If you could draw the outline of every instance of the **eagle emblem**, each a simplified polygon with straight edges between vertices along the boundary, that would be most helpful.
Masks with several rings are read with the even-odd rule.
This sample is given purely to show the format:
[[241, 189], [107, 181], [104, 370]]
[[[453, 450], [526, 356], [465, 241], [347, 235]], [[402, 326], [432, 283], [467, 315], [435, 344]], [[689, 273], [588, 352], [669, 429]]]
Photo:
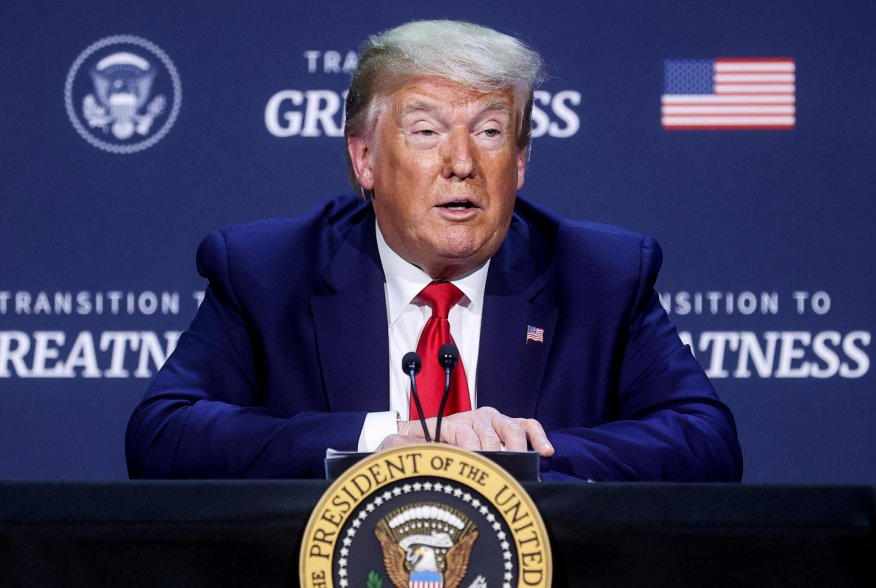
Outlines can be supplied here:
[[94, 42], [77, 56], [68, 72], [64, 88], [64, 103], [68, 118], [77, 133], [89, 144], [104, 151], [117, 154], [132, 154], [146, 149], [163, 139], [172, 128], [180, 112], [182, 97], [182, 84], [176, 67], [168, 55], [159, 47], [147, 39], [131, 35], [112, 35]]
[[457, 588], [465, 577], [468, 569], [473, 546], [478, 537], [478, 530], [468, 517], [456, 509], [436, 503], [412, 503], [390, 513], [379, 522], [374, 531], [382, 550], [385, 570], [395, 588]]
[[85, 96], [82, 105], [82, 115], [90, 127], [99, 128], [105, 133], [110, 131], [116, 139], [125, 140], [136, 134], [143, 136], [148, 134], [155, 119], [165, 111], [167, 99], [162, 94], [151, 99], [152, 87], [156, 72], [147, 60], [133, 53], [123, 51], [112, 54], [100, 60], [90, 72], [94, 92]]

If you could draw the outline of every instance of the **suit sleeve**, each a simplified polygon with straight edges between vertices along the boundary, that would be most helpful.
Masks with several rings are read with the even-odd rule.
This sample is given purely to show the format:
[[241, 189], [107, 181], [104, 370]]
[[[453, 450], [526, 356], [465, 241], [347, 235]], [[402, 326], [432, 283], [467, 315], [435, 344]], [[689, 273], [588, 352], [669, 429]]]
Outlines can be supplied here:
[[198, 270], [210, 281], [205, 297], [190, 328], [182, 334], [177, 347], [160, 371], [131, 417], [126, 434], [126, 455], [130, 478], [280, 478], [323, 477], [323, 458], [327, 447], [354, 451], [366, 413], [331, 413], [319, 404], [319, 391], [295, 389], [294, 378], [290, 378], [288, 394], [314, 398], [312, 410], [303, 410], [290, 416], [276, 414], [260, 405], [258, 335], [248, 322], [235, 294], [223, 234], [214, 231], [205, 239], [198, 251]]
[[[615, 419], [591, 427], [569, 428], [547, 432], [556, 450], [554, 457], [542, 461], [542, 477], [547, 480], [582, 479], [593, 481], [740, 481], [742, 472], [742, 458], [733, 417], [729, 410], [719, 399], [707, 377], [686, 345], [682, 344], [659, 301], [654, 285], [662, 260], [659, 244], [648, 236], [642, 242], [638, 284], [618, 341], [619, 373], [616, 397], [609, 399], [608, 404], [616, 407]], [[583, 394], [596, 392], [582, 389]]]

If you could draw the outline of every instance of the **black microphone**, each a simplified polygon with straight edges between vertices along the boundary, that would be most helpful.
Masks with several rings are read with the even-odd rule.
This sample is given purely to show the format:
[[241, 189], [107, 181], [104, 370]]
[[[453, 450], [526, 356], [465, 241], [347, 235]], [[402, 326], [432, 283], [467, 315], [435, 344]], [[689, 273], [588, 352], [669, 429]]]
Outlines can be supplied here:
[[405, 373], [409, 375], [411, 383], [411, 390], [416, 406], [426, 442], [431, 442], [431, 438], [429, 434], [426, 422], [423, 416], [423, 411], [417, 390], [415, 377], [421, 370], [422, 365], [420, 356], [415, 352], [407, 352], [402, 360], [402, 368]]
[[445, 374], [445, 385], [443, 394], [438, 413], [436, 427], [436, 442], [440, 442], [440, 434], [443, 415], [449, 397], [449, 393], [451, 382], [451, 373], [453, 369], [459, 361], [459, 354], [456, 345], [452, 343], [446, 343], [439, 349], [438, 358], [439, 364], [444, 368]]

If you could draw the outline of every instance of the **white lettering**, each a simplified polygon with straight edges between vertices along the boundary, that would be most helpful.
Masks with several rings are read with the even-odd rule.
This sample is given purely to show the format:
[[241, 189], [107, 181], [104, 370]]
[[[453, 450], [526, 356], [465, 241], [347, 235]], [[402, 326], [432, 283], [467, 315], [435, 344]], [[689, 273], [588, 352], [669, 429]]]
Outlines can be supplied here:
[[828, 378], [836, 375], [840, 367], [840, 360], [837, 354], [832, 348], [828, 346], [828, 342], [834, 347], [838, 347], [842, 340], [841, 334], [835, 331], [825, 331], [815, 335], [812, 341], [812, 352], [825, 364], [823, 368], [816, 362], [811, 362], [810, 377], [819, 378]]
[[809, 293], [805, 291], [793, 291], [792, 296], [795, 300], [797, 304], [796, 306], [798, 314], [803, 314], [805, 311], [805, 300], [809, 297]]
[[[737, 299], [737, 307], [742, 315], [751, 315], [757, 310], [757, 297], [751, 292], [741, 292]], [[729, 297], [728, 300], [732, 300]]]
[[328, 50], [323, 52], [318, 50], [308, 50], [303, 53], [303, 57], [307, 60], [307, 71], [312, 74], [318, 72], [320, 59], [322, 57], [322, 69], [323, 73], [331, 74], [350, 73], [358, 66], [358, 55], [356, 51], [349, 50], [344, 54], [335, 50]]
[[804, 358], [806, 354], [806, 347], [796, 347], [798, 342], [807, 347], [811, 341], [811, 334], [807, 332], [799, 332], [791, 331], [781, 333], [782, 344], [779, 359], [778, 367], [774, 375], [777, 378], [803, 378], [809, 376], [810, 364], [804, 360], [798, 367], [793, 367], [793, 362]]
[[[140, 292], [115, 290], [104, 292], [79, 291], [75, 293], [68, 291], [59, 291], [51, 292], [39, 291], [33, 294], [27, 291], [9, 292], [0, 292], [0, 315], [11, 313], [22, 315], [77, 315], [104, 314], [105, 310], [110, 314], [119, 315], [143, 315], [148, 316], [156, 314], [175, 315], [179, 313], [179, 293], [171, 291], [144, 291]], [[14, 305], [7, 304], [14, 299]]]
[[732, 332], [708, 332], [701, 335], [699, 346], [699, 351], [707, 351], [711, 345], [711, 361], [706, 371], [707, 377], [721, 378], [725, 378], [729, 376], [729, 372], [723, 367], [725, 352], [728, 346], [732, 352], [738, 350], [740, 337], [738, 333]]
[[[265, 127], [271, 135], [282, 138], [297, 136], [306, 137], [342, 137], [345, 113], [343, 106], [347, 93], [324, 89], [305, 90], [287, 89], [273, 94], [266, 103], [264, 114]], [[535, 91], [532, 118], [532, 137], [547, 135], [556, 138], [567, 138], [577, 134], [580, 128], [580, 117], [571, 107], [581, 103], [581, 92], [566, 89], [553, 95], [543, 90]], [[327, 74], [354, 69], [357, 59], [355, 52], [348, 53], [342, 64], [341, 54], [335, 51], [326, 52], [308, 51], [303, 54], [308, 61], [308, 71], [314, 72], [319, 58], [323, 57], [323, 68]]]
[[323, 69], [324, 73], [340, 73], [341, 69], [340, 65], [341, 61], [341, 55], [339, 52], [330, 50], [324, 53]]
[[[869, 372], [870, 360], [866, 348], [871, 344], [871, 332], [859, 330], [846, 333], [828, 330], [820, 332], [794, 331], [768, 331], [760, 334], [750, 331], [708, 331], [697, 334], [686, 331], [679, 332], [680, 340], [695, 352], [710, 378], [815, 378], [824, 379], [838, 376], [844, 378], [861, 378]], [[151, 331], [108, 331], [97, 333], [82, 331], [75, 334], [58, 331], [0, 331], [0, 378], [101, 378], [150, 378], [162, 366], [178, 344], [180, 333], [172, 330], [161, 334]]]
[[63, 346], [65, 341], [65, 333], [61, 331], [36, 331], [33, 338], [34, 347], [32, 375], [39, 375], [42, 377], [64, 377], [64, 366], [63, 362], [57, 363], [52, 367], [47, 367], [47, 362], [51, 360], [57, 360], [60, 355], [60, 346]]
[[749, 332], [739, 333], [740, 341], [738, 362], [737, 367], [733, 374], [735, 378], [749, 378], [753, 374], [748, 367], [749, 362], [753, 362], [759, 377], [769, 377], [772, 371], [776, 348], [776, 344], [779, 338], [779, 332], [767, 332], [763, 334], [766, 341], [766, 351], [761, 347], [759, 340], [755, 333]]
[[840, 368], [839, 375], [845, 378], [860, 378], [868, 372], [870, 364], [869, 356], [859, 347], [854, 343], [859, 342], [865, 346], [869, 346], [871, 341], [871, 333], [864, 331], [853, 331], [844, 338], [842, 346], [844, 352], [848, 358], [857, 363], [857, 368], [852, 368], [848, 363], [843, 362]]
[[86, 291], [82, 291], [76, 294], [77, 313], [81, 315], [86, 315], [91, 313], [93, 307], [92, 305], [90, 293]]
[[[296, 90], [284, 90], [273, 95], [266, 105], [264, 118], [267, 130], [273, 135], [281, 138], [294, 136], [311, 137], [324, 136], [337, 137], [343, 136], [343, 110], [341, 106], [346, 94], [339, 94], [330, 90], [311, 90], [304, 92]], [[299, 109], [304, 106], [304, 113]]]
[[152, 315], [158, 310], [158, 298], [154, 292], [142, 292], [137, 300], [137, 307], [140, 313], [144, 315]]
[[30, 314], [31, 310], [31, 295], [27, 292], [17, 292], [15, 297], [16, 301], [15, 306], [15, 310], [16, 314]]
[[110, 378], [124, 378], [129, 376], [129, 372], [124, 368], [125, 358], [125, 354], [129, 344], [132, 351], [137, 351], [139, 344], [139, 338], [136, 332], [126, 331], [106, 331], [101, 334], [100, 345], [101, 351], [111, 350], [111, 359], [109, 368], [104, 371], [104, 376]]
[[715, 291], [697, 292], [679, 291], [674, 293], [668, 292], [663, 292], [659, 294], [660, 303], [669, 314], [686, 315], [700, 315], [704, 314], [715, 315], [723, 314], [731, 315], [737, 312], [746, 316], [758, 313], [764, 315], [774, 315], [779, 313], [779, 293], [765, 291], [761, 292], [743, 291], [737, 293]]
[[48, 295], [44, 292], [38, 292], [34, 302], [33, 311], [34, 315], [45, 314], [50, 314], [52, 307]]
[[306, 103], [304, 125], [301, 131], [301, 136], [308, 137], [321, 136], [320, 127], [327, 136], [343, 136], [343, 126], [335, 124], [334, 117], [339, 112], [341, 101], [338, 94], [329, 90], [312, 90], [305, 93]]
[[816, 314], [823, 315], [829, 312], [831, 304], [830, 296], [824, 290], [813, 293], [811, 303], [812, 309]]
[[99, 368], [92, 334], [88, 331], [81, 331], [77, 337], [68, 355], [65, 365], [65, 375], [68, 377], [75, 377], [75, 368], [82, 368], [81, 376], [88, 378], [97, 378], [101, 377], [101, 372]]
[[318, 61], [320, 55], [319, 51], [309, 50], [304, 52], [304, 56], [308, 63], [307, 67], [308, 73], [314, 73], [317, 71]]
[[[138, 378], [150, 378], [164, 363], [176, 347], [181, 332], [171, 331], [163, 333], [163, 344], [157, 333], [150, 331], [108, 331], [100, 334], [100, 352], [95, 344], [96, 336], [89, 331], [82, 331], [77, 334], [69, 350], [65, 350], [66, 333], [59, 331], [36, 331], [30, 334], [19, 331], [0, 331], [0, 378], [72, 378], [76, 377], [93, 378], [123, 378], [132, 376]], [[136, 360], [136, 368], [132, 374], [127, 366]], [[101, 371], [101, 363], [107, 368]]]
[[133, 375], [138, 378], [149, 378], [154, 374], [149, 368], [150, 360], [156, 369], [160, 369], [175, 347], [178, 340], [179, 334], [174, 332], [165, 332], [166, 350], [162, 347], [155, 332], [140, 332], [140, 350], [138, 366]]
[[[534, 94], [532, 118], [532, 137], [534, 138], [546, 135], [557, 138], [567, 138], [576, 134], [580, 127], [580, 119], [578, 115], [569, 105], [578, 105], [581, 101], [581, 93], [573, 90], [563, 90], [552, 96], [549, 92], [542, 90], [536, 90]], [[551, 114], [555, 116], [565, 124], [561, 125], [551, 119]]]
[[54, 312], [57, 314], [65, 314], [67, 315], [72, 314], [72, 296], [70, 292], [56, 292], [54, 298]]
[[358, 55], [356, 51], [348, 51], [345, 58], [342, 68], [342, 72], [346, 74], [350, 73], [355, 70], [358, 65]]
[[180, 297], [178, 292], [161, 292], [161, 304], [162, 314], [168, 314], [177, 315], [179, 312], [179, 305]]
[[288, 137], [297, 135], [301, 132], [302, 122], [302, 114], [296, 110], [286, 111], [281, 115], [286, 122], [284, 126], [280, 119], [280, 109], [282, 104], [288, 101], [293, 106], [299, 106], [303, 104], [304, 96], [302, 92], [295, 90], [284, 90], [273, 95], [269, 100], [266, 106], [264, 118], [267, 129], [273, 135], [277, 137]]
[[569, 108], [568, 104], [579, 105], [581, 101], [581, 95], [578, 91], [567, 90], [556, 93], [551, 101], [551, 107], [554, 113], [566, 126], [561, 126], [555, 122], [551, 122], [548, 128], [548, 132], [549, 136], [557, 138], [567, 138], [573, 136], [578, 132], [580, 125], [580, 120], [576, 112]]
[[25, 362], [25, 357], [30, 350], [31, 345], [29, 336], [25, 333], [20, 331], [6, 331], [0, 333], [0, 377], [10, 377], [9, 365], [12, 364], [15, 374], [19, 377], [28, 377], [29, 371]]
[[[703, 332], [699, 334], [697, 348], [701, 353], [710, 352], [710, 357], [702, 357], [700, 361], [710, 378], [725, 378], [730, 376], [725, 365], [734, 361], [732, 353], [738, 351], [733, 378], [751, 378], [755, 374], [761, 378], [816, 378], [823, 379], [838, 376], [844, 378], [860, 378], [869, 372], [870, 360], [864, 348], [870, 345], [871, 335], [869, 331], [853, 331], [844, 335], [836, 331], [809, 332], [803, 331], [766, 332], [759, 336], [755, 332], [744, 331], [740, 332]], [[696, 339], [686, 332], [680, 334], [683, 343], [688, 344]]]

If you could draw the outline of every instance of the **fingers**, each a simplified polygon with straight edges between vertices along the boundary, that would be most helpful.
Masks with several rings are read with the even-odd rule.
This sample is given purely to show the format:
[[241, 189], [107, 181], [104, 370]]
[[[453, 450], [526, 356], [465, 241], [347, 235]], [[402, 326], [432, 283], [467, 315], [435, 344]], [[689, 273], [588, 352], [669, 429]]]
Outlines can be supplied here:
[[[444, 417], [442, 421], [441, 441], [468, 450], [482, 450], [482, 442], [474, 424], [475, 417], [473, 412], [459, 413]], [[420, 421], [400, 421], [398, 427], [399, 435], [421, 443], [426, 439]], [[495, 432], [487, 430], [489, 426], [489, 419], [482, 416], [478, 418], [482, 421], [477, 427], [485, 436], [489, 436], [491, 432], [495, 437]], [[434, 417], [426, 419], [426, 426], [433, 437], [436, 429], [437, 419]]]
[[[398, 433], [401, 435], [414, 437], [421, 441], [425, 440], [425, 433], [422, 427], [422, 422], [418, 421], [399, 421], [398, 426]], [[433, 426], [430, 430], [434, 430]], [[427, 424], [428, 426], [428, 419]]]
[[[479, 409], [474, 412], [474, 420], [472, 428], [477, 436], [480, 445], [480, 449], [486, 451], [500, 451], [505, 435], [501, 434], [497, 426], [497, 416], [508, 419], [493, 409]], [[525, 439], [524, 441], [524, 450], [525, 448]]]
[[554, 453], [554, 449], [547, 436], [541, 424], [536, 419], [515, 419], [521, 427], [525, 430], [525, 434], [533, 450], [543, 457], [551, 457]]
[[520, 452], [527, 451], [527, 439], [526, 430], [520, 422], [526, 419], [512, 419], [496, 411], [492, 418], [492, 423], [506, 450]]
[[474, 423], [477, 419], [474, 411], [459, 413], [445, 417], [442, 421], [441, 441], [445, 442], [464, 449], [475, 451], [483, 449], [480, 434], [487, 434], [484, 427], [489, 425], [479, 424]]
[[414, 436], [399, 434], [393, 434], [384, 438], [376, 450], [378, 452], [406, 445], [418, 443], [422, 443], [424, 439]]
[[541, 424], [536, 419], [516, 418], [510, 418], [489, 407], [480, 408], [491, 416], [492, 428], [500, 438], [506, 449], [510, 451], [527, 451], [529, 446], [542, 457], [550, 457], [555, 452]]
[[[447, 416], [443, 420], [441, 441], [469, 450], [499, 451], [503, 446], [510, 451], [527, 451], [530, 445], [541, 457], [550, 457], [555, 452], [541, 424], [536, 419], [512, 418], [504, 415], [492, 407], [483, 407], [476, 410]], [[430, 430], [434, 428], [434, 419], [428, 419]]]

